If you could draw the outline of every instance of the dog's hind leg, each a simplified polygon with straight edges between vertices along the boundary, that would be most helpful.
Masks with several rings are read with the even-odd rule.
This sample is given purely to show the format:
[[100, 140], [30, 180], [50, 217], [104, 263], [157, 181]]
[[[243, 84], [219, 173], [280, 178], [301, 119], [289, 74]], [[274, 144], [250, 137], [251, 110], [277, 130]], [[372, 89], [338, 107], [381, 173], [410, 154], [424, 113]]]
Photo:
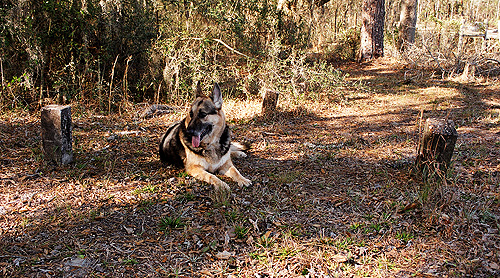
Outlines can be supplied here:
[[242, 158], [247, 157], [247, 154], [243, 151], [248, 150], [248, 148], [237, 142], [232, 142], [230, 148], [232, 158], [233, 157], [238, 158]]

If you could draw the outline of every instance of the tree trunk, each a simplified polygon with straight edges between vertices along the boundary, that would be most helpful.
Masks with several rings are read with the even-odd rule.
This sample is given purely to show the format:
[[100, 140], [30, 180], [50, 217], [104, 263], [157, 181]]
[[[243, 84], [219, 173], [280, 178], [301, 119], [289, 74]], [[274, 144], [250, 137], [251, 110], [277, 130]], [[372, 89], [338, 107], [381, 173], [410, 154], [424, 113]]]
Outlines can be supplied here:
[[424, 179], [431, 178], [435, 178], [440, 179], [444, 178], [450, 163], [458, 135], [454, 125], [453, 121], [440, 119], [428, 118], [425, 123], [423, 134], [419, 143], [416, 161], [416, 165], [423, 175]]
[[72, 129], [71, 110], [71, 106], [50, 105], [42, 108], [41, 113], [41, 127], [42, 149], [45, 156], [45, 160], [49, 163], [54, 163], [59, 166], [68, 164], [73, 162], [72, 139]]
[[384, 49], [383, 45], [384, 33], [385, 7], [385, 0], [363, 0], [362, 13], [361, 40], [360, 45], [359, 60], [362, 61], [373, 59], [383, 56]]
[[402, 0], [401, 5], [400, 23], [399, 30], [399, 34], [397, 44], [397, 48], [403, 52], [409, 44], [413, 44], [415, 40], [415, 33], [416, 29], [418, 0]]
[[263, 93], [262, 112], [263, 113], [261, 114], [268, 115], [275, 113], [279, 95], [279, 93], [275, 91], [267, 89], [265, 89]]

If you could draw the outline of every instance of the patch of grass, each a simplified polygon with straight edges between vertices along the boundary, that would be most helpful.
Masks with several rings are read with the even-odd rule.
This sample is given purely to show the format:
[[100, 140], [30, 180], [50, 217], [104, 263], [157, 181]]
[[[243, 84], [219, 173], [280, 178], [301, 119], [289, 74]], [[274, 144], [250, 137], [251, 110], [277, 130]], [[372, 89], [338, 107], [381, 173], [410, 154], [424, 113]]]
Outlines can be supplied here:
[[196, 196], [196, 195], [191, 192], [191, 191], [187, 191], [178, 196], [176, 196], [176, 200], [181, 201], [179, 202], [186, 203], [195, 200]]
[[371, 275], [370, 271], [368, 271], [363, 269], [359, 269], [355, 271], [355, 277], [371, 277]]
[[234, 209], [232, 209], [228, 211], [224, 211], [223, 213], [226, 220], [234, 223], [244, 221], [245, 219], [244, 215], [239, 211], [238, 210], [233, 208]]
[[363, 240], [362, 240], [356, 244], [358, 247], [365, 247], [366, 246], [366, 242]]
[[171, 267], [171, 270], [167, 277], [177, 278], [178, 277], [182, 277], [184, 276], [180, 276], [182, 272], [182, 267]]
[[354, 270], [354, 266], [350, 264], [342, 264], [340, 267], [340, 269], [344, 272], [349, 273], [353, 271]]
[[258, 238], [257, 243], [259, 245], [262, 247], [266, 248], [270, 248], [274, 246], [276, 240], [275, 239], [275, 238], [270, 237], [267, 235], [262, 235], [262, 236]]
[[155, 193], [159, 192], [160, 189], [161, 188], [156, 185], [151, 184], [147, 184], [147, 185], [141, 188], [135, 189], [132, 193], [136, 195], [142, 194], [145, 193]]
[[176, 175], [178, 176], [176, 177], [183, 178], [189, 177], [189, 174], [187, 172], [183, 171], [184, 172], [180, 172]]
[[392, 214], [391, 213], [383, 212], [381, 216], [382, 221], [389, 221], [392, 216]]
[[378, 259], [377, 264], [379, 269], [388, 270], [392, 270], [396, 268], [396, 264], [387, 260], [386, 258], [379, 258], [379, 261]]
[[296, 249], [288, 246], [284, 246], [284, 247], [278, 249], [277, 254], [278, 258], [281, 260], [286, 260], [296, 255], [299, 252]]
[[94, 221], [100, 214], [101, 213], [97, 210], [90, 210], [89, 213], [89, 217], [91, 221]]
[[44, 160], [44, 155], [42, 151], [41, 147], [31, 147], [31, 159], [35, 161], [36, 162], [40, 162]]
[[231, 191], [228, 191], [223, 189], [219, 189], [217, 190], [213, 190], [210, 194], [212, 200], [213, 200], [215, 208], [216, 207], [230, 207], [231, 201]]
[[402, 241], [402, 243], [406, 245], [408, 242], [409, 241], [414, 238], [414, 235], [408, 232], [402, 231], [403, 232], [399, 232], [394, 236], [398, 239]]
[[122, 261], [122, 264], [127, 265], [135, 265], [139, 263], [136, 259], [132, 258], [131, 259], [127, 259]]
[[375, 232], [377, 232], [377, 233], [381, 231], [383, 227], [380, 223], [373, 223], [371, 224], [370, 224], [369, 228]]
[[354, 222], [356, 223], [352, 223], [349, 227], [350, 230], [353, 231], [358, 231], [361, 227], [362, 229], [363, 224], [362, 223]]
[[486, 224], [489, 222], [495, 222], [498, 218], [495, 214], [490, 211], [491, 210], [487, 208], [487, 209], [480, 211], [479, 215], [480, 221]]
[[250, 258], [255, 259], [253, 260], [266, 261], [268, 259], [268, 255], [267, 252], [262, 253], [260, 252], [252, 252], [250, 253], [249, 254]]
[[215, 250], [217, 249], [218, 241], [216, 240], [211, 241], [208, 245], [208, 246], [203, 247], [201, 251], [204, 253], [208, 252], [210, 250]]
[[322, 244], [329, 246], [334, 246], [336, 241], [333, 238], [325, 236], [326, 237], [321, 237], [319, 241]]
[[155, 201], [154, 201], [150, 199], [143, 199], [138, 202], [138, 210], [141, 211], [145, 211], [150, 207], [155, 204]]
[[347, 237], [343, 238], [339, 238], [334, 241], [333, 244], [336, 248], [343, 250], [348, 250], [351, 245], [353, 245], [354, 242], [352, 238], [350, 237]]
[[287, 230], [284, 232], [284, 236], [288, 238], [295, 238], [299, 237], [303, 235], [302, 228], [303, 227], [299, 224], [294, 225], [291, 226], [283, 225], [279, 227]]
[[83, 259], [84, 257], [85, 259], [86, 254], [86, 250], [84, 249], [80, 249], [77, 253], [77, 255], [78, 257]]
[[243, 226], [237, 225], [233, 228], [235, 228], [235, 232], [236, 238], [240, 239], [244, 239], [248, 233], [249, 232], [249, 228]]
[[351, 147], [355, 149], [363, 149], [370, 143], [361, 137], [351, 137], [349, 138], [343, 142], [344, 145], [348, 147]]
[[187, 225], [181, 217], [174, 217], [168, 216], [166, 217], [161, 219], [159, 224], [161, 232], [162, 231], [167, 231], [171, 229], [178, 229], [182, 228]]
[[373, 218], [374, 220], [374, 215], [373, 215], [369, 213], [367, 214], [366, 214], [363, 216], [366, 220], [371, 221]]

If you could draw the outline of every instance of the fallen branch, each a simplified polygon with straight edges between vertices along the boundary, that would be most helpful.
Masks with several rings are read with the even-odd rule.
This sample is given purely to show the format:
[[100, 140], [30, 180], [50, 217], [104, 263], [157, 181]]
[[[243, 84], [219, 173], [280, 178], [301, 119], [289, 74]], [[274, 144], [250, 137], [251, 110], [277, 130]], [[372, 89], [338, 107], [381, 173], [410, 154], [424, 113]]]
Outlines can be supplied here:
[[249, 56], [234, 49], [221, 40], [219, 39], [212, 39], [215, 41], [221, 44], [227, 48], [235, 53], [236, 53], [250, 59], [256, 60], [256, 59]]
[[114, 62], [112, 69], [111, 76], [110, 84], [108, 98], [108, 114], [112, 113], [111, 112], [111, 102], [112, 95], [113, 81], [114, 77], [115, 69], [119, 55], [117, 55]]
[[[251, 57], [233, 48], [221, 40], [219, 39], [212, 39], [212, 40], [221, 44], [228, 49], [233, 52], [240, 55], [245, 57], [249, 59], [255, 60], [259, 60], [258, 59]], [[206, 40], [203, 38], [184, 38], [180, 40]], [[211, 39], [206, 39], [209, 40]]]

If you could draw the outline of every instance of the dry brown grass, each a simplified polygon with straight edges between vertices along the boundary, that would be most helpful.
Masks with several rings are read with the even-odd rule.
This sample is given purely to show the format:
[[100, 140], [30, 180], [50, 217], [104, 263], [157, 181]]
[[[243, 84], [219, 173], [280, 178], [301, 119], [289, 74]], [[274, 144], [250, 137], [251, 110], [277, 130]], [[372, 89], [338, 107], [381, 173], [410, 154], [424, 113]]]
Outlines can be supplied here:
[[[84, 109], [76, 109], [73, 116], [76, 163], [67, 167], [55, 168], [45, 165], [41, 154], [38, 115], [19, 111], [3, 112], [0, 119], [0, 148], [2, 152], [0, 178], [0, 273], [7, 277], [352, 277], [491, 277], [499, 275], [500, 153], [499, 98], [496, 84], [464, 84], [430, 79], [421, 79], [404, 85], [404, 69], [386, 59], [361, 66], [354, 64], [343, 65], [344, 70], [352, 75], [347, 82], [354, 82], [363, 76], [363, 86], [344, 87], [342, 97], [331, 102], [307, 100], [282, 99], [276, 115], [267, 118], [261, 117], [258, 100], [226, 100], [226, 114], [233, 127], [235, 140], [248, 140], [253, 146], [248, 158], [234, 161], [240, 170], [255, 183], [250, 189], [233, 186], [231, 202], [221, 204], [212, 202], [210, 187], [187, 176], [182, 171], [162, 166], [156, 154], [158, 140], [168, 124], [184, 116], [184, 106], [175, 113], [141, 121], [134, 114], [105, 117], [86, 113]], [[426, 116], [449, 117], [455, 121], [460, 135], [447, 183], [439, 185], [424, 184], [412, 171], [421, 108]], [[421, 198], [427, 185], [439, 189], [432, 199]]]

